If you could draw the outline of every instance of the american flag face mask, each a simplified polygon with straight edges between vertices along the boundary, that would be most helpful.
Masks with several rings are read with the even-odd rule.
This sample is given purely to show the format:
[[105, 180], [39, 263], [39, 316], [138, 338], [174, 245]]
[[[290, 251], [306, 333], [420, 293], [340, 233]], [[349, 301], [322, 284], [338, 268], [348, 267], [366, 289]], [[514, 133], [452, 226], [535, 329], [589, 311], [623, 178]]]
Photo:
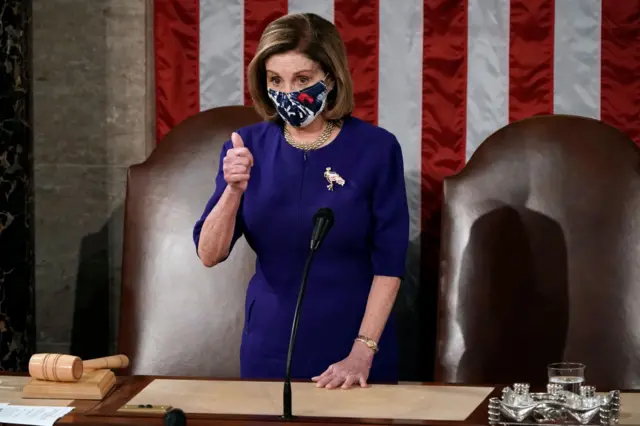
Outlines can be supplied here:
[[272, 89], [268, 89], [268, 95], [274, 104], [279, 115], [288, 123], [293, 127], [302, 128], [307, 126], [325, 109], [328, 89], [324, 79], [302, 90], [288, 93], [276, 91]]

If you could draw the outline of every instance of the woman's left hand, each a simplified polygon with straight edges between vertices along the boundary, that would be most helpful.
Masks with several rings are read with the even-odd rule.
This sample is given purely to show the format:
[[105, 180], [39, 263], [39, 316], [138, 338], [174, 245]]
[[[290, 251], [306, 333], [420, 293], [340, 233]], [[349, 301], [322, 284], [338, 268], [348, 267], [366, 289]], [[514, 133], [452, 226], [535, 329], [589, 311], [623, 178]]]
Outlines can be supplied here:
[[347, 358], [330, 366], [319, 376], [313, 377], [312, 380], [317, 383], [317, 387], [325, 387], [329, 389], [340, 387], [347, 389], [354, 385], [358, 384], [362, 387], [366, 387], [369, 374], [373, 358], [373, 351], [364, 345], [356, 344]]

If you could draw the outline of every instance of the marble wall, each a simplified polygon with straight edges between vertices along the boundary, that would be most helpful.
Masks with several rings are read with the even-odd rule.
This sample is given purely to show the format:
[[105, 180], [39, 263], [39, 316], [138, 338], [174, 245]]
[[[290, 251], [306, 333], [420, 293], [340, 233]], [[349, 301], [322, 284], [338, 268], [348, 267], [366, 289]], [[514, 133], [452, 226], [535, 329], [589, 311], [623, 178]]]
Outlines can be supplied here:
[[31, 6], [29, 0], [2, 0], [0, 10], [0, 371], [24, 371], [35, 348], [34, 312], [33, 239], [33, 163], [32, 153], [33, 143], [31, 104], [32, 89], [31, 84]]
[[42, 352], [68, 352], [85, 357], [103, 356], [114, 350], [119, 300], [123, 207], [127, 166], [145, 160], [153, 140], [150, 133], [147, 91], [147, 46], [145, 40], [147, 17], [147, 0], [33, 0], [34, 114], [35, 211], [36, 307], [37, 351]]

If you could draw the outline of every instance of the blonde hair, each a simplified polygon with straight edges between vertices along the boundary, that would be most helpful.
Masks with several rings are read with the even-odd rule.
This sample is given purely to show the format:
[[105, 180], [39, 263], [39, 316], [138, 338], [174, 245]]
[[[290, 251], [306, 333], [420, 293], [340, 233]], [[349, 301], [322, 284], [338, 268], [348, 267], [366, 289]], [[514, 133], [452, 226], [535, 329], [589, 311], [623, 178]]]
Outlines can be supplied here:
[[273, 120], [278, 117], [277, 112], [267, 94], [266, 73], [265, 64], [268, 58], [273, 55], [291, 51], [300, 52], [319, 64], [322, 69], [334, 83], [334, 87], [328, 95], [326, 108], [324, 112], [325, 117], [330, 120], [337, 120], [351, 114], [354, 108], [353, 85], [348, 66], [345, 46], [336, 27], [330, 22], [316, 14], [307, 13], [287, 15], [275, 20], [268, 25], [261, 36], [256, 53], [248, 66], [247, 75], [249, 91], [256, 111], [266, 120]]

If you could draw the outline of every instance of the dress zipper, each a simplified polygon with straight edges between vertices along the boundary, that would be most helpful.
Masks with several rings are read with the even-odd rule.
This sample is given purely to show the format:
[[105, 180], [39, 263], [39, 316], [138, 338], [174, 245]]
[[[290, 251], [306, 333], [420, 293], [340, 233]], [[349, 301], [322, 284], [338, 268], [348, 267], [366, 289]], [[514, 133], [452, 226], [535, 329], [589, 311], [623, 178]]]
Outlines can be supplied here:
[[307, 152], [303, 150], [303, 160], [301, 177], [300, 182], [300, 190], [297, 209], [298, 213], [298, 229], [302, 228], [302, 216], [301, 218], [304, 193], [304, 187], [306, 170]]

